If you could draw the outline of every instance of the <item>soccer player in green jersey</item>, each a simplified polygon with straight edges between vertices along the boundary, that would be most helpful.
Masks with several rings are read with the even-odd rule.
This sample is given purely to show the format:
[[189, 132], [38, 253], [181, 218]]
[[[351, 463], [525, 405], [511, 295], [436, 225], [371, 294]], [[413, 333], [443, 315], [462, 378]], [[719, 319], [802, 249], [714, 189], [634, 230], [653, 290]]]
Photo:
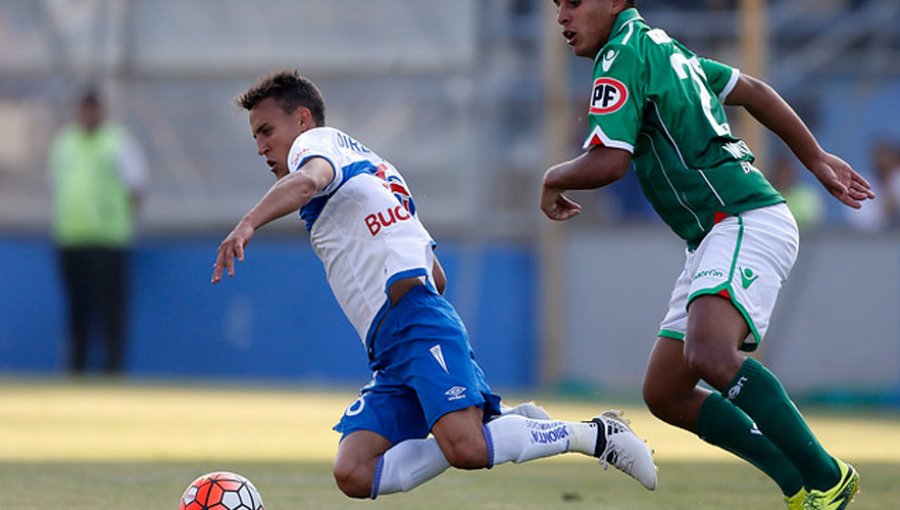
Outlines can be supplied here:
[[[742, 353], [755, 350], [765, 333], [778, 292], [797, 256], [798, 228], [782, 197], [753, 165], [754, 157], [745, 143], [732, 134], [722, 104], [744, 106], [754, 118], [778, 135], [830, 193], [848, 207], [859, 208], [862, 200], [875, 198], [869, 184], [841, 159], [824, 151], [792, 108], [767, 84], [720, 63], [700, 58], [659, 29], [649, 27], [636, 9], [634, 0], [555, 0], [561, 33], [576, 55], [595, 59], [589, 110], [590, 130], [583, 155], [549, 168], [544, 177], [540, 207], [550, 219], [561, 221], [575, 217], [581, 209], [564, 191], [600, 188], [620, 179], [633, 164], [644, 193], [664, 221], [687, 243], [686, 265], [676, 284], [647, 367], [643, 392], [648, 408], [663, 421], [698, 434], [702, 439], [743, 458], [769, 475], [781, 488], [789, 508], [839, 510], [847, 506], [858, 489], [858, 474], [850, 465], [829, 455], [812, 433], [778, 379], [760, 363]], [[697, 385], [701, 379], [717, 390], [712, 392]]]

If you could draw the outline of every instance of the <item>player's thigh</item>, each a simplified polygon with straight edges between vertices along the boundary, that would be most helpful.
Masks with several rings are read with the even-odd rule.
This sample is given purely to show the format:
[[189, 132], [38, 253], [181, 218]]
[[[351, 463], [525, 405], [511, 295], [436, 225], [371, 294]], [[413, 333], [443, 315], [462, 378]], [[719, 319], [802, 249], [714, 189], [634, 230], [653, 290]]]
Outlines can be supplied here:
[[745, 339], [750, 335], [750, 328], [744, 317], [731, 301], [721, 296], [715, 295], [701, 295], [692, 300], [688, 313], [687, 333], [685, 339], [684, 354], [690, 366], [692, 359], [703, 355], [714, 357], [716, 352], [720, 356], [729, 355], [736, 352], [743, 344]]
[[384, 372], [399, 380], [416, 394], [430, 430], [443, 415], [475, 406], [484, 409], [488, 417], [499, 413], [499, 396], [493, 394], [481, 369], [475, 361], [465, 328], [452, 305], [435, 293], [426, 293], [419, 289], [412, 289], [419, 294], [418, 299], [401, 302], [404, 319], [395, 329], [387, 331], [396, 342], [379, 355], [385, 362]]
[[357, 431], [369, 431], [385, 437], [392, 445], [407, 439], [424, 438], [429, 434], [429, 424], [426, 422], [416, 393], [403, 382], [402, 378], [394, 377], [388, 372], [379, 371], [375, 373], [371, 382], [362, 388], [358, 398], [349, 404], [339, 422], [333, 429], [342, 434], [342, 442]]
[[441, 335], [428, 340], [413, 341], [404, 346], [406, 350], [403, 358], [404, 372], [404, 381], [416, 394], [427, 423], [432, 430], [439, 420], [449, 414], [475, 407], [480, 411], [486, 410], [488, 417], [499, 413], [499, 396], [494, 395], [487, 383], [481, 370], [473, 359], [471, 350], [464, 337], [449, 335]]

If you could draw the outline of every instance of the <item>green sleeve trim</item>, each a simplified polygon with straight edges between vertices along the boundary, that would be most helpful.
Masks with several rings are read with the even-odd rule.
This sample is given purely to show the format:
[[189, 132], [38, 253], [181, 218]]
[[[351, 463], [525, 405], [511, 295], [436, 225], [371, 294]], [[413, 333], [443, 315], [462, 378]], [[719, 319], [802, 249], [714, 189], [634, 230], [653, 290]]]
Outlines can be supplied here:
[[685, 333], [680, 332], [672, 330], [665, 329], [661, 329], [658, 334], [658, 337], [669, 338], [684, 341]]

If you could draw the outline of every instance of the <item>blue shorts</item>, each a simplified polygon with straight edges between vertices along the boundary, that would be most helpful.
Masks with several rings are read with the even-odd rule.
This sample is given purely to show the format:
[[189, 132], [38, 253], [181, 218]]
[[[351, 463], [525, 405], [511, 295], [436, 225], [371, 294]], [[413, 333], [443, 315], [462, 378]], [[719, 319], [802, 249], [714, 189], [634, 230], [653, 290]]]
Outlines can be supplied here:
[[500, 413], [500, 397], [492, 393], [479, 366], [475, 362], [464, 325], [451, 304], [432, 289], [423, 285], [411, 288], [385, 316], [374, 338], [370, 367], [373, 371], [373, 380], [361, 389], [359, 397], [349, 405], [340, 421], [334, 428], [344, 437], [358, 430], [377, 432], [395, 444], [407, 439], [426, 438], [435, 422], [447, 413], [475, 406], [483, 408], [485, 421]]

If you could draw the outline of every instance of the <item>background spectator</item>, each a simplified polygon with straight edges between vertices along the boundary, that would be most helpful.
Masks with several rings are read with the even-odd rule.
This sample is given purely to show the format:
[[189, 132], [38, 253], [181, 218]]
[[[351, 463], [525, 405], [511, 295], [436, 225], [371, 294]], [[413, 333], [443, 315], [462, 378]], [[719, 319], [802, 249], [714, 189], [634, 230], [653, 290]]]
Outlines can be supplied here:
[[60, 268], [68, 302], [70, 347], [68, 368], [75, 373], [86, 371], [88, 364], [88, 348], [92, 330], [97, 329], [104, 339], [105, 353], [104, 370], [109, 373], [121, 372], [124, 359], [128, 309], [128, 250], [133, 237], [133, 218], [145, 180], [146, 167], [141, 148], [122, 127], [106, 122], [103, 104], [95, 91], [91, 90], [83, 94], [77, 104], [76, 122], [62, 130], [53, 141], [49, 159], [55, 201], [54, 238], [58, 248]]

